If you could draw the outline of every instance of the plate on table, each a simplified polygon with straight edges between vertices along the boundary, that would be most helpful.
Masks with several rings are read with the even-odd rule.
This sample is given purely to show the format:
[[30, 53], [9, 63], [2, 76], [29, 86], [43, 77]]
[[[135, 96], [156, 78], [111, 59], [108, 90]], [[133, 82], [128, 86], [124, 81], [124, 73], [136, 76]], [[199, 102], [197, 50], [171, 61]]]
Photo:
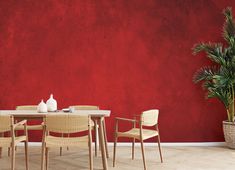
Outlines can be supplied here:
[[69, 108], [65, 108], [61, 110], [64, 112], [70, 112], [70, 109]]

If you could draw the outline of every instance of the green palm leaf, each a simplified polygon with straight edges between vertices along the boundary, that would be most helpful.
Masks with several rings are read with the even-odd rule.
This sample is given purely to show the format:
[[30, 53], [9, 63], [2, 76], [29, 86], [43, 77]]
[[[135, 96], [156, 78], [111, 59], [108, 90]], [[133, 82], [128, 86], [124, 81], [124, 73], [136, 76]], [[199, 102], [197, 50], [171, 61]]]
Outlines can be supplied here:
[[224, 39], [232, 46], [234, 46], [235, 29], [235, 25], [233, 20], [232, 9], [231, 7], [227, 7], [223, 12], [226, 18], [224, 25], [223, 32]]
[[209, 66], [205, 66], [207, 67], [203, 67], [198, 70], [194, 75], [193, 77], [193, 81], [196, 83], [203, 80], [213, 80], [213, 76], [215, 76], [218, 72], [219, 71], [217, 67], [213, 66], [215, 67]]
[[193, 54], [195, 55], [200, 52], [203, 51], [207, 53], [207, 57], [213, 61], [219, 64], [223, 65], [227, 64], [226, 63], [225, 57], [227, 56], [224, 56], [223, 49], [223, 45], [220, 43], [215, 43], [213, 44], [209, 42], [210, 43], [200, 43], [195, 45], [193, 49]]
[[235, 70], [235, 24], [232, 13], [232, 9], [228, 7], [223, 12], [225, 16], [225, 21], [223, 29], [223, 36], [226, 41], [228, 46], [224, 45], [221, 43], [200, 43], [196, 44], [193, 48], [193, 54], [195, 55], [201, 52], [205, 52], [210, 60], [216, 64], [216, 66], [208, 66], [200, 68], [193, 76], [193, 80], [196, 84], [201, 81], [203, 82], [203, 89], [207, 91], [206, 98], [216, 98], [220, 100], [224, 105], [227, 111], [228, 115], [228, 121], [234, 122], [234, 104]]

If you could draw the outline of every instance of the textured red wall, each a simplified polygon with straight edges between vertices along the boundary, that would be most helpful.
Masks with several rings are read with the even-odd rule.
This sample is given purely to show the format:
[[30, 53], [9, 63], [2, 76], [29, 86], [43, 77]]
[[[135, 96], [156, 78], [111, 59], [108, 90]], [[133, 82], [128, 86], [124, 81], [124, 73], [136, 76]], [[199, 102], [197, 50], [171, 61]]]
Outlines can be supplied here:
[[[177, 0], [173, 1], [161, 0], [123, 0], [111, 1], [107, 0], [67, 1], [40, 1], [26, 0], [22, 1], [0, 0], [0, 109], [14, 109], [16, 105], [27, 104], [38, 104], [42, 98], [46, 100], [52, 92], [57, 100], [59, 108], [63, 108], [73, 104], [90, 104], [99, 105], [102, 109], [112, 109], [112, 116], [107, 121], [108, 139], [113, 141], [114, 117], [132, 117], [133, 114], [137, 114], [146, 109], [160, 108], [160, 123], [161, 137], [163, 142], [216, 141], [224, 141], [221, 124], [222, 120], [226, 119], [226, 114], [222, 104], [216, 100], [204, 101], [204, 93], [200, 86], [192, 83], [192, 75], [200, 67], [209, 63], [204, 55], [192, 56], [191, 49], [194, 43], [202, 41], [222, 41], [221, 31], [224, 20], [221, 10], [227, 6], [235, 7], [235, 1], [217, 0]], [[33, 133], [30, 138], [35, 141], [40, 140], [40, 133]]]

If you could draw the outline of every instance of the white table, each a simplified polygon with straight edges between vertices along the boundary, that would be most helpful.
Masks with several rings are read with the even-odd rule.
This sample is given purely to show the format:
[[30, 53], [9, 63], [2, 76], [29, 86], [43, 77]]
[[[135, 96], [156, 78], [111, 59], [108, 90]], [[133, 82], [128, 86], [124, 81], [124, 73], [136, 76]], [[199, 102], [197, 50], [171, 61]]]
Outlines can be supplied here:
[[[106, 149], [104, 141], [104, 130], [102, 124], [103, 118], [105, 117], [109, 117], [111, 112], [110, 110], [76, 110], [72, 113], [69, 114], [86, 115], [90, 115], [93, 120], [97, 120], [97, 121], [99, 125], [99, 142], [100, 140], [102, 158], [103, 166], [104, 170], [106, 170], [108, 169], [107, 160]], [[43, 120], [47, 114], [63, 114], [66, 112], [60, 111], [56, 112], [40, 113], [34, 110], [0, 110], [0, 115], [10, 115], [14, 116], [15, 119], [20, 120], [18, 119], [37, 120]], [[0, 148], [0, 152], [1, 154], [1, 150]]]

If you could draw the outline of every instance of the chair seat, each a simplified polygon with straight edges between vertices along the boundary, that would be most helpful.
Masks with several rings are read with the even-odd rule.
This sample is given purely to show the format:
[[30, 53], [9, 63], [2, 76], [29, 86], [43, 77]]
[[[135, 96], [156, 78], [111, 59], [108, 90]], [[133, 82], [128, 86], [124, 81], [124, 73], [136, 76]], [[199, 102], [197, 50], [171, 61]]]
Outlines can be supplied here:
[[[125, 137], [129, 137], [133, 138], [140, 139], [140, 129], [138, 128], [132, 128], [131, 130], [124, 132], [117, 132], [118, 136], [121, 137], [119, 136]], [[158, 135], [158, 132], [154, 130], [144, 129], [142, 129], [143, 135], [143, 140], [153, 137]]]
[[46, 146], [47, 147], [60, 147], [75, 146], [88, 147], [88, 136], [78, 137], [60, 137], [50, 136], [46, 136], [45, 140]]
[[[3, 147], [10, 147], [12, 139], [11, 137], [0, 137], [0, 146]], [[26, 141], [26, 136], [17, 136], [19, 137], [15, 137], [15, 144], [17, 144], [23, 141]]]

